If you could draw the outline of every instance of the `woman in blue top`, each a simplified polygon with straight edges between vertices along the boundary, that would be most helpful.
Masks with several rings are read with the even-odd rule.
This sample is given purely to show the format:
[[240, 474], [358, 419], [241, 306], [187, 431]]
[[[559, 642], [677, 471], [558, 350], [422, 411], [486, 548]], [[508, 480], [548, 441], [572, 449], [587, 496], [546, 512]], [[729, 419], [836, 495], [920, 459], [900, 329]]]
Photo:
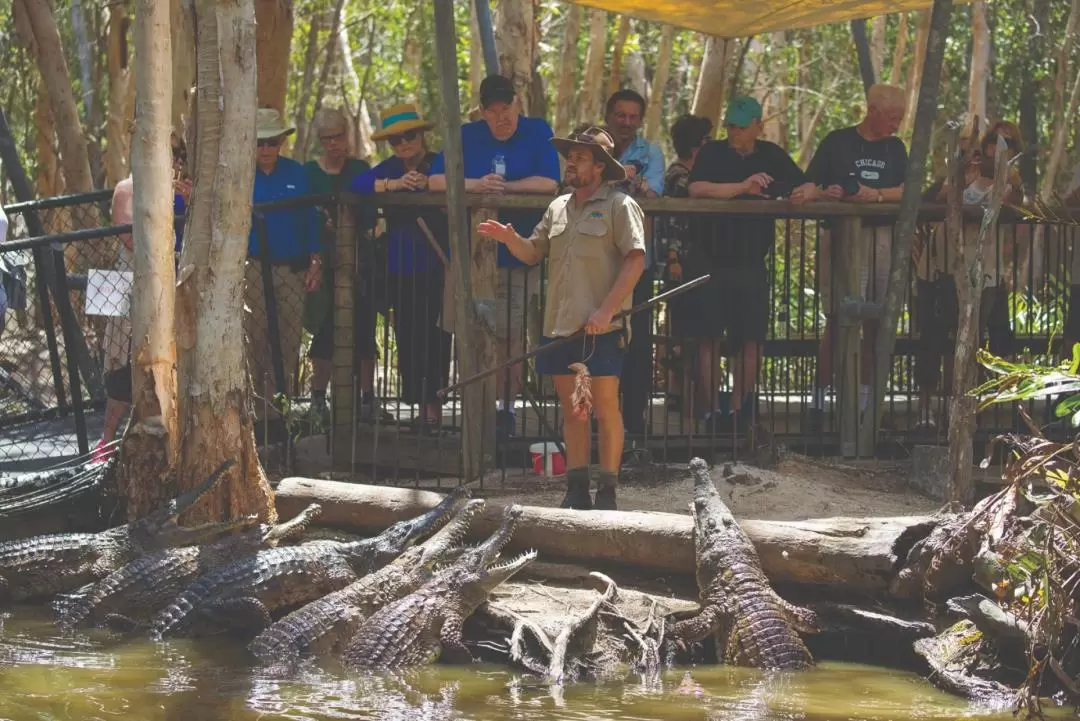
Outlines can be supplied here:
[[[446, 217], [435, 208], [388, 207], [384, 212], [387, 223], [387, 301], [395, 309], [394, 322], [403, 402], [422, 405], [417, 428], [422, 431], [436, 429], [441, 418], [441, 402], [436, 393], [449, 382], [450, 336], [439, 327], [444, 281], [443, 261], [432, 246], [432, 240], [440, 246], [444, 259], [447, 233]], [[433, 125], [422, 119], [415, 105], [402, 103], [382, 112], [382, 128], [371, 136], [374, 140], [388, 140], [394, 155], [354, 179], [350, 189], [361, 194], [423, 191], [427, 189], [427, 174], [435, 154], [427, 149], [424, 134]], [[432, 236], [426, 237], [425, 228]]]

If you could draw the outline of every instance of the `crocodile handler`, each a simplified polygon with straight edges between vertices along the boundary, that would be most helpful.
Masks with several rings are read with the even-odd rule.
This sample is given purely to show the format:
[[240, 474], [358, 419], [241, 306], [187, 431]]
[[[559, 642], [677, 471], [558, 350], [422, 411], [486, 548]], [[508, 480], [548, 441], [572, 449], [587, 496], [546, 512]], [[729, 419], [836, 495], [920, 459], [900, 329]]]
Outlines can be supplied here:
[[[626, 179], [625, 171], [612, 155], [614, 144], [607, 132], [591, 126], [566, 138], [550, 139], [565, 159], [564, 183], [573, 191], [554, 199], [529, 239], [522, 238], [511, 226], [492, 221], [479, 223], [478, 232], [502, 243], [521, 261], [532, 266], [548, 258], [548, 288], [541, 346], [585, 328], [587, 335], [580, 341], [570, 341], [536, 356], [536, 372], [552, 376], [564, 413], [564, 436], [567, 458], [567, 489], [562, 508], [616, 510], [616, 487], [625, 437], [619, 405], [619, 381], [630, 332], [627, 322], [612, 323], [614, 314], [630, 306], [632, 292], [643, 271], [645, 247], [642, 210], [633, 199], [609, 184]], [[574, 414], [575, 375], [570, 365], [583, 362], [591, 377], [591, 393], [599, 427], [599, 472], [595, 503], [589, 497], [589, 473], [591, 428], [588, 414]]]

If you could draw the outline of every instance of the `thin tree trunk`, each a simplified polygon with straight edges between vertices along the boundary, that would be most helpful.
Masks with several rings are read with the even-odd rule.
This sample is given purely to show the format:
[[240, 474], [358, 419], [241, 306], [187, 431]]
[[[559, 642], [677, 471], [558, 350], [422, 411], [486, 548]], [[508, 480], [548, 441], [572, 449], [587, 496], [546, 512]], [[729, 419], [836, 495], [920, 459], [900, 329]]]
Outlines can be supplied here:
[[[326, 57], [320, 73], [318, 84], [316, 89], [313, 115], [321, 109], [331, 71], [333, 66], [336, 49], [338, 45], [339, 30], [342, 20], [342, 16], [345, 0], [336, 0], [330, 27], [330, 33], [326, 45]], [[307, 143], [310, 148], [310, 135]]]
[[630, 17], [622, 14], [617, 31], [613, 48], [605, 100], [609, 96], [621, 88], [622, 78], [622, 65], [625, 46], [630, 30]]
[[258, 67], [257, 82], [257, 95], [259, 107], [271, 107], [277, 109], [285, 117], [285, 103], [290, 59], [293, 24], [292, 0], [255, 0], [256, 23], [256, 54]]
[[827, 104], [826, 98], [831, 94], [827, 91], [819, 101], [817, 107], [813, 115], [806, 123], [806, 127], [801, 138], [798, 156], [798, 163], [803, 169], [807, 168], [812, 158], [812, 154], [815, 146], [814, 142], [816, 129], [822, 117]]
[[87, 192], [93, 189], [93, 184], [84, 132], [79, 119], [70, 77], [57, 25], [48, 3], [37, 0], [15, 0], [14, 7], [16, 13], [24, 13], [32, 30], [37, 49], [36, 60], [41, 77], [47, 90], [59, 141], [61, 167], [64, 171], [66, 191], [72, 193]]
[[583, 11], [581, 5], [571, 4], [566, 8], [566, 15], [560, 55], [557, 68], [556, 103], [553, 129], [556, 136], [565, 136], [570, 128], [576, 104], [574, 99], [577, 95], [577, 49], [581, 27]]
[[470, 0], [469, 4], [470, 12], [469, 76], [470, 80], [470, 108], [475, 108], [479, 106], [479, 87], [486, 74], [486, 70], [484, 62], [482, 41], [479, 28], [475, 1]]
[[[1040, 197], [1047, 202], [1051, 200], [1057, 186], [1057, 181], [1066, 153], [1066, 144], [1070, 123], [1064, 121], [1056, 125], [1046, 166], [1044, 170], [1040, 192]], [[1076, 71], [1076, 75], [1068, 99], [1068, 106], [1063, 118], [1075, 118], [1080, 106], [1080, 66]]]
[[870, 51], [871, 62], [874, 72], [875, 77], [880, 83], [884, 67], [884, 61], [886, 41], [887, 21], [887, 16], [883, 15], [874, 18], [871, 24]]
[[663, 129], [662, 124], [663, 104], [669, 77], [675, 29], [673, 25], [664, 25], [662, 33], [657, 62], [655, 67], [645, 123], [645, 131], [647, 139], [654, 142], [659, 138]]
[[300, 100], [295, 109], [295, 121], [296, 129], [293, 157], [300, 162], [306, 162], [308, 144], [307, 140], [308, 122], [308, 107], [310, 100], [315, 69], [319, 53], [320, 15], [314, 12], [311, 17], [306, 47]]
[[130, 303], [132, 327], [132, 418], [124, 438], [118, 480], [121, 494], [126, 498], [129, 519], [142, 518], [161, 502], [163, 494], [159, 481], [176, 462], [179, 446], [177, 406], [176, 345], [174, 330], [175, 274], [173, 256], [171, 119], [172, 111], [172, 61], [169, 6], [156, 0], [137, 0], [134, 49], [142, 67], [136, 79], [139, 107], [132, 152], [134, 281]]
[[987, 86], [989, 70], [990, 38], [985, 0], [972, 0], [971, 6], [972, 22], [972, 51], [970, 67], [968, 117], [966, 125], [970, 128], [975, 117], [985, 122], [987, 115]]
[[727, 67], [731, 54], [733, 40], [710, 36], [707, 39], [693, 104], [692, 114], [709, 118], [717, 125], [725, 99], [727, 83]]
[[601, 93], [604, 87], [604, 65], [607, 37], [607, 23], [608, 15], [606, 11], [595, 9], [589, 9], [589, 35], [588, 46], [581, 86], [579, 122], [588, 123], [599, 122], [602, 114], [603, 99]]
[[130, 73], [127, 33], [129, 22], [122, 4], [116, 4], [109, 8], [108, 57], [109, 94], [106, 129], [107, 147], [105, 157], [107, 187], [113, 187], [128, 175], [129, 147], [128, 117], [127, 113], [130, 79]]
[[1065, 119], [1074, 117], [1065, 113], [1065, 108], [1067, 85], [1069, 70], [1069, 61], [1076, 39], [1076, 35], [1080, 21], [1080, 0], [1073, 0], [1071, 6], [1061, 47], [1058, 57], [1055, 77], [1050, 126], [1055, 129], [1055, 142], [1057, 130], [1069, 124]]
[[893, 84], [898, 84], [902, 73], [903, 63], [907, 50], [909, 26], [908, 16], [908, 12], [901, 12], [897, 33], [897, 39], [894, 51], [891, 70], [889, 78], [889, 82]]
[[[374, 142], [370, 139], [371, 131], [369, 119], [365, 128], [366, 105], [363, 96], [365, 89], [355, 68], [350, 47], [347, 23], [341, 22], [338, 28], [338, 51], [341, 55], [344, 75], [348, 80], [351, 87], [348, 92], [343, 92], [346, 103], [353, 120], [353, 136], [351, 146], [358, 157], [366, 158], [374, 156], [376, 149]], [[352, 113], [349, 95], [355, 95], [358, 99], [356, 112]], [[371, 24], [372, 31], [369, 38], [370, 44], [374, 36], [375, 27], [375, 19], [372, 17]]]
[[921, 87], [924, 63], [930, 30], [931, 13], [928, 9], [920, 12], [920, 18], [914, 56], [909, 67], [906, 85], [908, 96], [906, 113], [899, 131], [900, 136], [907, 136], [913, 128], [916, 109]]
[[495, 36], [497, 50], [500, 64], [501, 74], [510, 79], [514, 86], [522, 103], [522, 110], [527, 115], [531, 115], [530, 94], [533, 77], [534, 56], [537, 43], [536, 21], [534, 3], [530, 0], [500, 0], [494, 14]]
[[813, 82], [811, 75], [813, 56], [812, 32], [808, 30], [799, 31], [798, 42], [798, 66], [796, 74], [797, 94], [798, 109], [796, 115], [796, 133], [802, 143], [813, 139], [813, 130], [808, 131], [812, 124], [816, 126], [816, 122], [812, 123], [813, 116], [820, 114], [820, 102], [817, 96], [809, 92]]
[[96, 130], [102, 125], [100, 105], [96, 99], [94, 72], [90, 38], [87, 32], [84, 11], [80, 0], [71, 0], [70, 8], [72, 33], [75, 39], [82, 87], [82, 96], [86, 133], [88, 140], [87, 147], [92, 179], [102, 178], [102, 158], [100, 140]]
[[173, 79], [172, 84], [172, 129], [181, 137], [187, 138], [190, 134], [185, 126], [185, 118], [188, 114], [191, 101], [191, 90], [195, 83], [196, 68], [195, 55], [194, 17], [191, 0], [170, 0], [170, 25]]
[[894, 233], [888, 286], [884, 302], [883, 317], [879, 325], [874, 347], [874, 368], [871, 378], [873, 386], [872, 405], [859, 424], [858, 438], [873, 447], [884, 406], [883, 400], [890, 373], [900, 312], [910, 280], [912, 242], [916, 229], [929, 150], [931, 130], [937, 112], [938, 96], [945, 45], [949, 30], [954, 0], [934, 0], [926, 35], [925, 52], [917, 55], [926, 83], [920, 86], [914, 127], [900, 208]]
[[277, 520], [273, 496], [257, 455], [249, 405], [250, 399], [242, 339], [244, 276], [255, 170], [255, 125], [253, 120], [256, 108], [255, 16], [253, 0], [196, 0], [198, 90], [195, 107], [196, 132], [193, 194], [185, 231], [176, 301], [176, 335], [178, 350], [178, 412], [182, 439], [178, 474], [181, 490], [195, 486], [226, 458], [238, 462], [203, 504], [188, 515], [188, 522], [257, 513], [262, 520]]
[[[38, 78], [37, 99], [34, 110], [35, 145], [37, 166], [36, 189], [39, 198], [47, 198], [62, 194], [64, 190], [64, 181], [56, 150], [55, 127], [46, 89], [42, 80]], [[59, 232], [49, 220], [47, 212], [43, 220], [48, 232]]]
[[772, 33], [772, 44], [774, 56], [778, 58], [775, 64], [778, 74], [774, 87], [775, 103], [776, 111], [772, 117], [776, 127], [777, 143], [787, 151], [789, 145], [789, 125], [788, 121], [790, 100], [789, 86], [791, 81], [789, 65], [786, 60], [787, 55], [782, 51], [786, 48], [788, 41], [788, 34], [785, 30]]

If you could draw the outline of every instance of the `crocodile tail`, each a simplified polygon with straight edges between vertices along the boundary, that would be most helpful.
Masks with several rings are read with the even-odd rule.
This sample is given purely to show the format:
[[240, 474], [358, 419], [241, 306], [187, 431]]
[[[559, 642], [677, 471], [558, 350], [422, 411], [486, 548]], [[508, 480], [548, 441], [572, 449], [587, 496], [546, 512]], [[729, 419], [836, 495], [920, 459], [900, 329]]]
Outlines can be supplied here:
[[167, 606], [156, 615], [152, 622], [149, 634], [152, 640], [159, 641], [166, 635], [180, 628], [188, 616], [194, 609], [202, 595], [201, 583], [186, 590], [178, 596]]

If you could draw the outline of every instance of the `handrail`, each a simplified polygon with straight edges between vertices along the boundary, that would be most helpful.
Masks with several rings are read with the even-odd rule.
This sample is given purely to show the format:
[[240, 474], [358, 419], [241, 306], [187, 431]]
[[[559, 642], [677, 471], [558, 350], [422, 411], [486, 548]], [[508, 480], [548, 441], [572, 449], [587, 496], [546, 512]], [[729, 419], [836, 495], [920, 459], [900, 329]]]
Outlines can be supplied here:
[[6, 215], [11, 215], [31, 211], [94, 203], [106, 200], [111, 200], [113, 193], [113, 188], [88, 192], [57, 196], [42, 199], [13, 203], [2, 207]]

